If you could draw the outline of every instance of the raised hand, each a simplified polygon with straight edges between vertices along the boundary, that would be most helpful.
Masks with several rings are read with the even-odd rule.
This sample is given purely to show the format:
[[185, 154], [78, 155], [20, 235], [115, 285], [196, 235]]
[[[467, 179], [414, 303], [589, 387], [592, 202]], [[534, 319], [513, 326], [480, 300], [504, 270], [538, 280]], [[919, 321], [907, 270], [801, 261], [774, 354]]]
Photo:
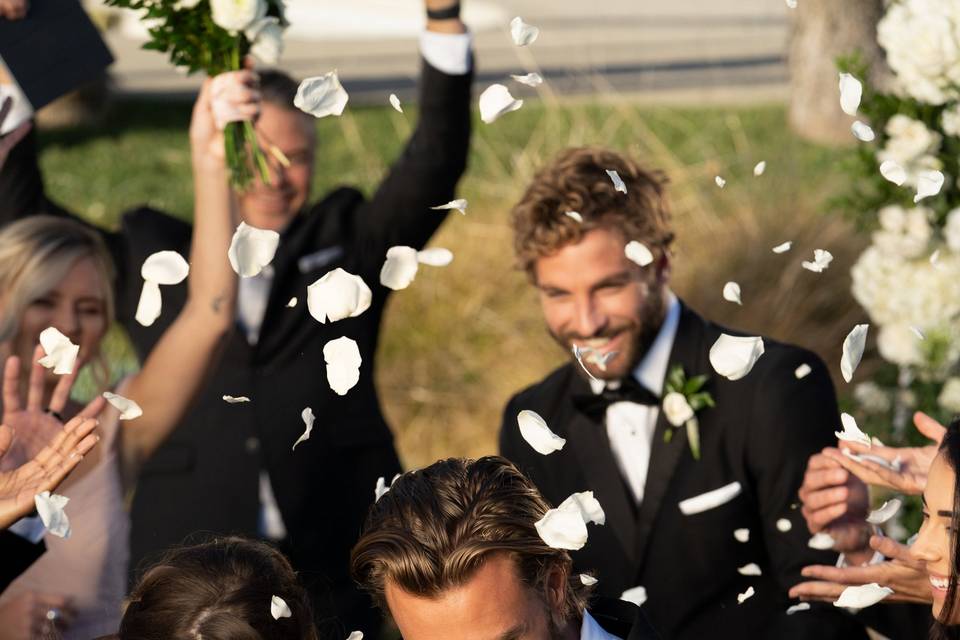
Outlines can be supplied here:
[[801, 511], [811, 533], [817, 533], [830, 527], [831, 531], [841, 522], [862, 523], [869, 511], [869, 495], [863, 482], [849, 473], [833, 459], [822, 453], [813, 455], [809, 460], [799, 495], [803, 506]]
[[799, 583], [790, 589], [789, 597], [808, 600], [834, 602], [846, 587], [874, 583], [891, 588], [895, 591], [884, 602], [932, 603], [932, 592], [924, 564], [912, 557], [907, 546], [898, 543], [892, 539], [873, 535], [870, 540], [870, 547], [884, 555], [889, 560], [877, 564], [862, 566], [841, 567], [818, 565], [805, 567], [802, 571], [803, 576], [815, 580]]
[[225, 158], [223, 131], [229, 122], [253, 120], [260, 112], [259, 78], [250, 68], [238, 71], [228, 72], [205, 80], [193, 109], [190, 130], [191, 147], [195, 164], [199, 162], [204, 165], [218, 168], [224, 166]]

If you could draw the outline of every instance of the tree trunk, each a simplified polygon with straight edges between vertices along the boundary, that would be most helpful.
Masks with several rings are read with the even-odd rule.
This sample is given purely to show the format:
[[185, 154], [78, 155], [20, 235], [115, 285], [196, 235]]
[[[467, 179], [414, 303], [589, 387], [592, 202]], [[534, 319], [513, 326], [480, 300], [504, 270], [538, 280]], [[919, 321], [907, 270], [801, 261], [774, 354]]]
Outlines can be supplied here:
[[791, 82], [791, 93], [788, 118], [792, 129], [806, 139], [820, 143], [839, 144], [856, 142], [850, 132], [853, 119], [842, 112], [839, 102], [837, 58], [858, 52], [870, 66], [870, 81], [876, 86], [886, 82], [889, 75], [882, 50], [877, 43], [876, 26], [884, 12], [882, 0], [799, 0], [794, 17], [788, 60]]

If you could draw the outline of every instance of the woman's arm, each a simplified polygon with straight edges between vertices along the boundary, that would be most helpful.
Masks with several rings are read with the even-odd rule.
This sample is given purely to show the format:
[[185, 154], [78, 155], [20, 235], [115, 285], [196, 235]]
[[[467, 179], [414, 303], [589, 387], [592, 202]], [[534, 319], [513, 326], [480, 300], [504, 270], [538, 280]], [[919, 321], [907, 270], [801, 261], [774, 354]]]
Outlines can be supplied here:
[[230, 188], [224, 156], [223, 133], [215, 124], [213, 112], [224, 108], [246, 119], [254, 118], [259, 109], [259, 94], [256, 88], [256, 77], [250, 70], [228, 73], [216, 83], [209, 79], [204, 84], [194, 108], [190, 131], [195, 192], [195, 215], [188, 287], [188, 299], [180, 314], [149, 355], [141, 372], [131, 380], [124, 394], [139, 404], [143, 411], [141, 418], [125, 423], [123, 434], [123, 462], [127, 477], [133, 477], [141, 465], [162, 443], [180, 421], [215, 361], [220, 343], [234, 323], [237, 278], [228, 261], [228, 248], [237, 223], [237, 205]]

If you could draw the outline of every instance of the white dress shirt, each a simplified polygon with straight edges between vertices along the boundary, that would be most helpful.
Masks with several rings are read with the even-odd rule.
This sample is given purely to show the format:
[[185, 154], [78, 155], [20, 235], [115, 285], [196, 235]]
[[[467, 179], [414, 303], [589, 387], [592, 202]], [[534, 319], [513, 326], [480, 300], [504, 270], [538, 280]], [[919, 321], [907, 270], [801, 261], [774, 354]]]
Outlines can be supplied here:
[[[630, 402], [615, 402], [607, 408], [605, 422], [610, 445], [618, 466], [638, 505], [642, 502], [649, 463], [652, 441], [659, 412], [659, 406], [648, 406]], [[638, 382], [659, 397], [662, 393], [671, 353], [679, 322], [681, 306], [676, 296], [668, 290], [667, 295], [668, 309], [663, 323], [654, 341], [632, 374]], [[600, 394], [608, 383], [590, 380], [593, 392]]]
[[583, 621], [581, 629], [580, 640], [621, 640], [620, 638], [605, 631], [587, 611], [583, 612]]

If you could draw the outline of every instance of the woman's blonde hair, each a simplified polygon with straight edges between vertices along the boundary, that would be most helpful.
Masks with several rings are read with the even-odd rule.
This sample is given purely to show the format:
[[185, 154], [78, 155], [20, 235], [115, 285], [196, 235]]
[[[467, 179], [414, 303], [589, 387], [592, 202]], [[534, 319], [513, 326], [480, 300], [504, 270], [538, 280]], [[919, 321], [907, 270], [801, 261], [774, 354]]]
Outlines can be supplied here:
[[[113, 290], [113, 265], [105, 244], [96, 232], [79, 222], [66, 218], [38, 214], [15, 222], [0, 230], [0, 294], [2, 301], [0, 312], [0, 341], [8, 341], [17, 337], [23, 315], [28, 306], [57, 287], [77, 261], [84, 258], [91, 258], [103, 283], [106, 321], [105, 328], [109, 328], [115, 317]], [[106, 362], [97, 351], [92, 361], [99, 382], [106, 384], [108, 377]]]

